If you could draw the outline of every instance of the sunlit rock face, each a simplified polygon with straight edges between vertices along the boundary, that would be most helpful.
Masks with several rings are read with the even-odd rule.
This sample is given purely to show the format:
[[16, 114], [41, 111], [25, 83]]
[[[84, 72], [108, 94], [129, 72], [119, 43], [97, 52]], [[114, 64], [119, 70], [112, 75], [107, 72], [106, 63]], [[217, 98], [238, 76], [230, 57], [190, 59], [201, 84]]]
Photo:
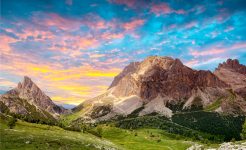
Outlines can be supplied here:
[[229, 59], [221, 64], [219, 64], [214, 73], [218, 78], [228, 84], [230, 88], [233, 95], [229, 96], [222, 102], [221, 107], [225, 112], [229, 112], [233, 114], [245, 114], [246, 108], [245, 99], [246, 101], [246, 66], [239, 63], [240, 62], [236, 59], [232, 60], [233, 59]]
[[232, 89], [238, 94], [245, 98], [246, 98], [246, 66], [239, 63], [240, 62], [236, 59], [232, 60], [233, 59], [228, 59], [227, 61], [221, 64], [219, 64], [218, 69], [217, 67], [214, 73], [219, 79], [229, 84]]
[[[240, 95], [235, 94], [235, 98], [232, 103], [228, 98], [235, 92], [233, 87], [231, 92], [231, 83], [226, 80], [221, 79], [219, 75], [212, 73], [211, 71], [197, 70], [192, 69], [186, 66], [178, 59], [174, 59], [170, 57], [151, 56], [141, 62], [131, 63], [116, 77], [105, 94], [90, 100], [87, 100], [75, 109], [76, 111], [85, 110], [83, 115], [89, 117], [94, 111], [93, 107], [98, 106], [95, 108], [107, 105], [107, 114], [97, 118], [103, 120], [111, 118], [118, 115], [126, 116], [138, 110], [138, 115], [145, 115], [153, 113], [157, 113], [168, 117], [172, 116], [173, 111], [170, 106], [173, 106], [182, 104], [182, 109], [191, 109], [192, 106], [203, 108], [212, 104], [219, 99], [222, 101], [216, 111], [224, 113], [236, 114], [238, 113], [245, 114], [246, 110], [245, 103]], [[240, 65], [238, 61], [230, 60], [225, 64], [230, 68], [234, 68], [238, 72], [243, 72], [240, 68], [244, 69], [245, 66]], [[238, 80], [242, 81], [243, 77]], [[218, 68], [222, 68], [221, 64]], [[90, 106], [90, 110], [89, 108], [85, 106]], [[245, 94], [245, 91], [241, 92]]]
[[[28, 111], [25, 107], [30, 104], [31, 105], [35, 106], [37, 110], [41, 109], [46, 111], [50, 113], [55, 116], [59, 115], [60, 114], [66, 113], [67, 111], [65, 108], [55, 105], [52, 100], [40, 89], [29, 77], [25, 76], [23, 82], [19, 83], [17, 87], [13, 89], [2, 95], [1, 95], [0, 99], [6, 106], [10, 108], [11, 112], [19, 114], [26, 114], [29, 112]], [[20, 101], [24, 101], [26, 104], [22, 102]]]

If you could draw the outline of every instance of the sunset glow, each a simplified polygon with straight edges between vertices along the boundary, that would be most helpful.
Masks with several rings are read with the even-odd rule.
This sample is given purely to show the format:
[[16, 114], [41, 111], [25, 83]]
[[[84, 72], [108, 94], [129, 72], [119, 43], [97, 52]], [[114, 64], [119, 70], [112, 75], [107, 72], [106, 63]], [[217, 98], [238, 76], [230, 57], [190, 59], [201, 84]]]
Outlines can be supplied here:
[[16, 0], [3, 0], [1, 5], [0, 48], [0, 91], [6, 91], [16, 86], [19, 81], [22, 81], [23, 76], [28, 76], [53, 100], [58, 103], [73, 104], [78, 104], [87, 99], [92, 98], [106, 91], [115, 76], [129, 63], [135, 61], [140, 61], [147, 57], [152, 55], [169, 56], [181, 59], [184, 63], [190, 67], [198, 69], [213, 70], [219, 63], [224, 61], [228, 58], [238, 58], [241, 64], [246, 64], [246, 5], [244, 0], [224, 0], [219, 1], [215, 0], [208, 3], [201, 1], [191, 1], [188, 3], [184, 1], [157, 1], [127, 0], [90, 0], [86, 1], [76, 0], [52, 0], [48, 1], [36, 0], [24, 0], [20, 2]]

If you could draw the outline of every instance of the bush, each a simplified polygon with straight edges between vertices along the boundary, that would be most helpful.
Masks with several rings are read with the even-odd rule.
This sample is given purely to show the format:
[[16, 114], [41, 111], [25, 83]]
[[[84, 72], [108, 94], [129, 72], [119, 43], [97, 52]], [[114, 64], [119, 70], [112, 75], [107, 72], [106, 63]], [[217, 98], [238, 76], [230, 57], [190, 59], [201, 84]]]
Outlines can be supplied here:
[[11, 117], [8, 122], [7, 124], [10, 129], [13, 129], [15, 127], [17, 120], [15, 117]]
[[102, 127], [98, 126], [97, 128], [93, 129], [87, 130], [87, 132], [92, 134], [96, 136], [101, 138], [102, 136]]
[[72, 131], [81, 132], [81, 128], [78, 126], [66, 126], [68, 127], [63, 127], [63, 129], [70, 131]]

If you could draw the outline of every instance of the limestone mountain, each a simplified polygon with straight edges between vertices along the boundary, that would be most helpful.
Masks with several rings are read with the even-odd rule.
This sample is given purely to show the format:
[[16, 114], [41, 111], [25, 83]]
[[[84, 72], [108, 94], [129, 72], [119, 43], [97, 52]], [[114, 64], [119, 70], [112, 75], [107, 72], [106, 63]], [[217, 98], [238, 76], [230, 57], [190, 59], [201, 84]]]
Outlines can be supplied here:
[[239, 63], [240, 62], [236, 59], [232, 60], [233, 59], [229, 59], [221, 64], [219, 64], [214, 73], [219, 79], [223, 81], [229, 85], [233, 94], [233, 95], [227, 98], [227, 100], [222, 101], [221, 108], [227, 112], [231, 112], [234, 114], [238, 113], [242, 113], [245, 114], [246, 106], [245, 102], [246, 98], [246, 66]]
[[[141, 116], [156, 113], [169, 117], [176, 111], [192, 110], [197, 109], [207, 109], [210, 111], [216, 111], [234, 114], [241, 113], [245, 114], [246, 108], [239, 106], [240, 105], [245, 106], [246, 102], [242, 101], [241, 97], [234, 93], [233, 89], [230, 91], [231, 85], [209, 71], [192, 69], [184, 65], [179, 59], [175, 59], [168, 57], [151, 56], [140, 62], [131, 63], [114, 79], [107, 92], [99, 96], [82, 103], [74, 109], [74, 112], [84, 119], [100, 120], [105, 120], [119, 116], [126, 116], [134, 114]], [[231, 103], [235, 103], [235, 107], [239, 108], [237, 112], [231, 106], [229, 102], [233, 96], [236, 96]], [[223, 107], [220, 106], [224, 100]]]
[[42, 118], [44, 121], [46, 117], [47, 118], [51, 118], [54, 120], [60, 114], [66, 113], [67, 111], [66, 109], [62, 107], [55, 104], [29, 77], [25, 76], [23, 81], [22, 83], [18, 83], [17, 87], [11, 90], [0, 96], [1, 109], [0, 112], [3, 112], [3, 107], [8, 109], [9, 113], [11, 113], [24, 116], [31, 116], [34, 120]]
[[219, 79], [225, 82], [230, 85], [230, 86], [236, 93], [240, 95], [244, 98], [246, 98], [246, 66], [239, 63], [240, 62], [236, 59], [232, 60], [233, 59], [228, 59], [227, 61], [221, 64], [219, 64], [218, 69], [217, 67], [214, 73]]

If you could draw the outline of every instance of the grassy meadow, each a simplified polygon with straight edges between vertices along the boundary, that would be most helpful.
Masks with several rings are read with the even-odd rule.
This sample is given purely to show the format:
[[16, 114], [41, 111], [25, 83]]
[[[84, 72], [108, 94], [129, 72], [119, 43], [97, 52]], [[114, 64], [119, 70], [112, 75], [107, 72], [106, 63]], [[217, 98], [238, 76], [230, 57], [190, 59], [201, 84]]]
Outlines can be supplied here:
[[36, 149], [45, 150], [80, 150], [107, 149], [112, 149], [141, 150], [145, 149], [152, 150], [159, 150], [157, 149], [166, 150], [183, 150], [191, 146], [193, 142], [187, 141], [181, 137], [178, 139], [174, 136], [162, 130], [156, 129], [148, 129], [146, 128], [142, 129], [130, 130], [118, 128], [110, 125], [99, 125], [91, 130], [95, 130], [98, 128], [102, 128], [101, 134], [101, 138], [88, 133], [68, 131], [56, 126], [51, 126], [39, 124], [29, 123], [22, 121], [18, 120], [15, 127], [13, 129], [9, 129], [5, 121], [1, 119], [0, 124], [0, 133], [1, 137], [0, 144], [0, 149], [3, 150], [7, 149], [30, 150]]

